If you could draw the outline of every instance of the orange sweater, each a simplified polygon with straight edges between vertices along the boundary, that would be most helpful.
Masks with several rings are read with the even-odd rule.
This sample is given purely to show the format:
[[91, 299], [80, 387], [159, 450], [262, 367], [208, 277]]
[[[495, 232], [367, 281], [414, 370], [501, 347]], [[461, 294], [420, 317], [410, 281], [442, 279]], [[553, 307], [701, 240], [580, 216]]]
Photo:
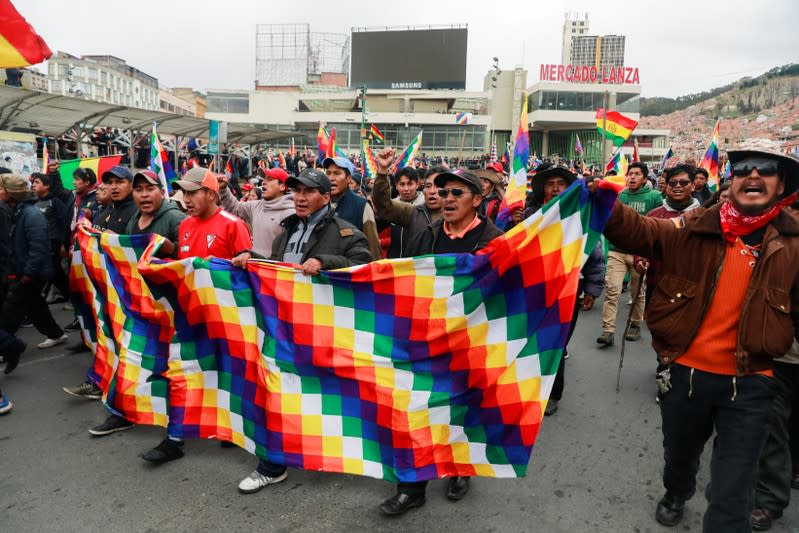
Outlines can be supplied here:
[[[732, 376], [736, 375], [736, 360], [735, 355], [741, 310], [756, 261], [756, 255], [738, 238], [734, 244], [727, 246], [725, 257], [712, 299], [697, 334], [685, 353], [677, 359], [675, 363], [711, 373]], [[757, 373], [772, 376], [770, 369]]]

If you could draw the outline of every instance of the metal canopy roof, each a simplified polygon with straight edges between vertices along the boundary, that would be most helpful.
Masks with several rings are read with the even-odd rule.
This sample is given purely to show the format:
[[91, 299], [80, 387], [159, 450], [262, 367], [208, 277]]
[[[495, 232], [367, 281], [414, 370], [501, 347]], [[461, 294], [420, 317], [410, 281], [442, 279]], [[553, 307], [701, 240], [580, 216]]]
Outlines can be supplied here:
[[[0, 86], [0, 130], [27, 132], [49, 137], [58, 137], [74, 127], [110, 127], [125, 130], [147, 130], [155, 120], [160, 135], [207, 137], [210, 120], [195, 117], [133, 108], [11, 87]], [[292, 131], [288, 132], [271, 130], [262, 125], [252, 124], [228, 123], [228, 143], [257, 144], [302, 135], [301, 132]]]

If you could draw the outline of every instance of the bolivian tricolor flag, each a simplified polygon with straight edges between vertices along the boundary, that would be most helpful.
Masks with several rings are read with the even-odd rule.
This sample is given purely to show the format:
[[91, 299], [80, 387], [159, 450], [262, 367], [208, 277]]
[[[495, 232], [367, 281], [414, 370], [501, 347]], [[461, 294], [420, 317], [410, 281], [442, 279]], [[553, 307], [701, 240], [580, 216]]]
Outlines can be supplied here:
[[9, 0], [0, 0], [0, 68], [13, 68], [24, 67], [40, 63], [52, 55], [51, 51], [44, 41], [18, 12]]
[[[639, 123], [627, 117], [616, 111], [607, 111], [606, 116], [606, 127], [604, 132], [605, 138], [612, 140], [615, 146], [620, 146], [628, 139], [632, 132]], [[598, 108], [596, 115], [596, 122], [599, 133], [603, 135], [603, 108]]]
[[61, 161], [59, 169], [62, 183], [64, 187], [71, 190], [74, 189], [73, 176], [74, 171], [78, 168], [88, 168], [93, 170], [99, 182], [102, 178], [102, 174], [121, 163], [122, 155], [112, 155], [110, 156], [105, 156]]

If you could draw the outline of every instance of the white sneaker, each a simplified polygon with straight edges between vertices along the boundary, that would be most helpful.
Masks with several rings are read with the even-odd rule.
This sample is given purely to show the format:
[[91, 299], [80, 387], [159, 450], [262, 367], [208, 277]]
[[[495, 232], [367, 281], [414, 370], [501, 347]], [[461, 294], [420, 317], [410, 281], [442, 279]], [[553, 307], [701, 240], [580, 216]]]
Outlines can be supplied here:
[[276, 477], [270, 477], [262, 475], [256, 470], [255, 470], [246, 478], [241, 481], [238, 486], [238, 491], [244, 494], [249, 494], [257, 492], [267, 485], [279, 483], [287, 479], [287, 472], [285, 472], [281, 475]]
[[49, 348], [66, 342], [69, 339], [68, 334], [64, 333], [61, 337], [54, 339], [47, 338], [36, 346], [41, 349]]

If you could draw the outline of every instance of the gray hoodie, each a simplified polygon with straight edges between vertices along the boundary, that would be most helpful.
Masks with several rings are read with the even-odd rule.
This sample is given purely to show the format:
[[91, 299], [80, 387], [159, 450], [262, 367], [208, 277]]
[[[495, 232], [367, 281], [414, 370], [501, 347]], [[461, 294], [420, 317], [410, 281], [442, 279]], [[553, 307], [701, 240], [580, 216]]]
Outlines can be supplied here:
[[295, 213], [293, 194], [286, 194], [272, 200], [258, 200], [243, 202], [236, 199], [227, 187], [222, 187], [220, 191], [220, 199], [225, 210], [238, 216], [252, 227], [253, 245], [253, 250], [268, 258], [271, 254], [273, 241], [282, 230], [280, 223], [287, 217]]

